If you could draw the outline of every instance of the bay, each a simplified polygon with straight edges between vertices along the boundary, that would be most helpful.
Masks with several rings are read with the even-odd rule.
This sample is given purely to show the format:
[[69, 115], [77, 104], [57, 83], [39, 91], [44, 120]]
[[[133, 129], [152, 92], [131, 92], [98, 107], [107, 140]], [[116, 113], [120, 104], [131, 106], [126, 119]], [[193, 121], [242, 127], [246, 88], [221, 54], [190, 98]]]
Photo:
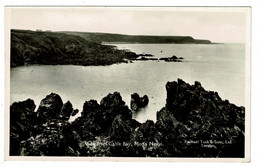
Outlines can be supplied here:
[[59, 94], [63, 100], [64, 103], [69, 100], [73, 104], [73, 108], [77, 108], [81, 111], [85, 101], [92, 99], [99, 101], [108, 94], [118, 91], [128, 106], [130, 104], [131, 94], [136, 92], [142, 97], [145, 93], [149, 98], [149, 105], [136, 113], [134, 111], [133, 117], [139, 121], [144, 123], [147, 119], [156, 120], [156, 112], [160, 110], [166, 104], [166, 91], [165, 86], [168, 81], [175, 81], [179, 78], [191, 84], [198, 80], [206, 90], [217, 91], [222, 99], [226, 99], [239, 106], [245, 106], [245, 44], [114, 44], [120, 49], [126, 49], [141, 54], [153, 54], [155, 58], [168, 57], [175, 55], [184, 58], [183, 62], [145, 61], [133, 61], [133, 63], [128, 63], [116, 64], [108, 66], [85, 66], [63, 65], [35, 65], [11, 68], [10, 75], [10, 94], [11, 102], [23, 101], [29, 98], [33, 99], [37, 106], [44, 97], [52, 92]]

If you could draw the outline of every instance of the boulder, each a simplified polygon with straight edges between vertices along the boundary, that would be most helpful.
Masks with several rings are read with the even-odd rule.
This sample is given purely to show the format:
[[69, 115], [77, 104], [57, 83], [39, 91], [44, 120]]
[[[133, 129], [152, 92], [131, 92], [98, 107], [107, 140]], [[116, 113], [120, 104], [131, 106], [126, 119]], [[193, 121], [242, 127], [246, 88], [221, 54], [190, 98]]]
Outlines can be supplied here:
[[34, 111], [36, 106], [35, 105], [33, 100], [29, 99], [26, 100], [22, 102], [13, 103], [10, 107], [10, 156], [19, 155], [20, 146], [20, 142], [27, 139], [28, 138], [35, 133], [35, 128], [33, 126], [37, 124], [36, 115]]
[[147, 95], [142, 96], [144, 97], [140, 97], [140, 107], [144, 107], [148, 105], [149, 101], [149, 99]]
[[132, 110], [137, 111], [139, 108], [140, 97], [137, 93], [133, 93], [132, 95], [131, 93], [131, 97], [130, 106]]
[[63, 106], [61, 110], [60, 117], [61, 118], [66, 120], [70, 120], [69, 119], [73, 112], [73, 107], [71, 103], [69, 102], [71, 101], [67, 101]]
[[77, 133], [72, 129], [71, 124], [64, 120], [54, 119], [53, 119], [49, 122], [48, 122], [42, 126], [42, 131], [36, 135], [30, 137], [26, 140], [21, 142], [20, 155], [21, 156], [63, 156], [68, 155], [68, 149], [72, 149], [69, 151], [74, 151], [75, 154], [78, 149], [79, 149], [78, 142], [79, 144], [79, 137]]
[[156, 121], [156, 126], [158, 130], [166, 134], [170, 132], [177, 127], [178, 122], [179, 123], [172, 113], [165, 108], [162, 108], [161, 110], [157, 112]]
[[81, 112], [81, 116], [75, 119], [76, 120], [72, 122], [73, 127], [79, 134], [82, 140], [92, 140], [94, 136], [100, 134], [102, 131], [101, 126], [104, 120], [103, 115], [103, 111], [102, 111], [100, 106], [97, 102], [96, 100], [88, 100], [90, 101], [86, 101], [83, 106], [83, 111]]
[[178, 57], [174, 55], [171, 57], [169, 58], [173, 59], [178, 59]]
[[88, 100], [90, 101], [86, 101], [83, 106], [83, 110], [81, 114], [82, 117], [86, 117], [84, 116], [89, 117], [91, 115], [96, 115], [100, 113], [95, 112], [100, 109], [100, 105], [98, 104], [96, 100]]
[[183, 62], [181, 61], [185, 58], [182, 57], [178, 58], [178, 57], [174, 55], [171, 57], [163, 57], [158, 60], [164, 60], [166, 62]]
[[[81, 114], [81, 117], [77, 118], [73, 123], [75, 129], [78, 129], [80, 135], [84, 137], [84, 139], [91, 139], [93, 134], [94, 135], [99, 136], [99, 135], [104, 134], [108, 134], [113, 122], [115, 117], [118, 115], [120, 115], [127, 119], [131, 119], [132, 117], [132, 113], [131, 111], [122, 99], [121, 95], [117, 92], [116, 92], [112, 94], [109, 94], [101, 100], [100, 104], [98, 104], [96, 100], [92, 100], [84, 102], [83, 110]], [[90, 136], [85, 136], [85, 135], [89, 135]]]
[[145, 95], [142, 97], [140, 97], [137, 93], [133, 93], [131, 96], [131, 100], [130, 105], [131, 109], [135, 111], [138, 111], [140, 107], [141, 108], [147, 106], [149, 102], [149, 99], [147, 95]]
[[37, 111], [37, 114], [40, 119], [42, 123], [44, 123], [51, 119], [57, 119], [59, 118], [61, 114], [61, 110], [63, 106], [63, 102], [61, 98], [58, 94], [52, 93], [51, 94], [46, 96], [40, 103], [39, 107]]
[[78, 114], [79, 110], [78, 109], [74, 109], [71, 115], [72, 116], [74, 116]]
[[[157, 130], [156, 126], [152, 120], [147, 120], [145, 123], [141, 124], [139, 128], [134, 133], [134, 143], [138, 144], [135, 146], [140, 146], [142, 150], [143, 151], [138, 153], [144, 153], [144, 156], [149, 156], [154, 157], [158, 156], [160, 152], [159, 151], [163, 148], [160, 148], [164, 145], [160, 142], [162, 142], [162, 134]], [[137, 148], [135, 149], [140, 151], [140, 149]]]
[[130, 137], [132, 130], [131, 128], [127, 123], [125, 119], [122, 115], [117, 115], [114, 120], [112, 124], [112, 126], [110, 130], [110, 139], [118, 142], [128, 141], [130, 138]]
[[109, 94], [101, 100], [100, 105], [102, 109], [103, 113], [103, 116], [105, 116], [105, 118], [109, 118], [112, 119], [108, 122], [112, 123], [115, 117], [120, 114], [121, 115], [127, 119], [131, 119], [132, 117], [132, 113], [131, 111], [122, 99], [122, 98], [120, 94], [121, 93], [115, 92], [113, 94]]
[[125, 102], [123, 101], [121, 96], [120, 93], [116, 92], [115, 92], [112, 94], [110, 93], [105, 97], [101, 100], [100, 105], [107, 107], [120, 106], [125, 105]]
[[145, 123], [141, 124], [137, 131], [136, 136], [137, 134], [136, 141], [140, 142], [144, 142], [148, 143], [150, 142], [154, 142], [156, 141], [155, 136], [158, 132], [153, 121], [151, 120], [147, 120]]

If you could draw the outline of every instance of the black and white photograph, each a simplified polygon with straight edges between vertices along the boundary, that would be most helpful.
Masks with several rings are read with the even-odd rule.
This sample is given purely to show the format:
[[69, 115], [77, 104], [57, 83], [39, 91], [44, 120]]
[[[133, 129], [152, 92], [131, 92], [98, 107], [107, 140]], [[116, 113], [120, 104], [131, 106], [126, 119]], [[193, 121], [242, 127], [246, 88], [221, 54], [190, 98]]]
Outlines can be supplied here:
[[8, 160], [52, 158], [99, 159], [140, 159], [144, 158], [173, 160], [178, 159], [214, 159], [218, 161], [229, 159], [239, 162], [250, 162], [250, 59], [251, 7], [100, 7], [94, 6], [78, 7], [58, 6], [5, 7], [5, 40], [6, 48], [5, 61], [8, 77], [8, 110], [4, 112], [7, 118], [5, 126], [5, 156]]

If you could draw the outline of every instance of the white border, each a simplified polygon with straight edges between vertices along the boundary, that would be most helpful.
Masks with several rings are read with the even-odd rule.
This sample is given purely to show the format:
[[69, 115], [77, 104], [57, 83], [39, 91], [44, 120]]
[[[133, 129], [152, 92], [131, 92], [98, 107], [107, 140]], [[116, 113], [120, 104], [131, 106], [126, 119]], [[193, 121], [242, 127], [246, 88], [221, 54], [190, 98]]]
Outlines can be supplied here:
[[[1, 1], [1, 7], [0, 11], [1, 17], [1, 32], [0, 37], [4, 36], [3, 21], [3, 11], [5, 5], [74, 5], [116, 5], [153, 6], [222, 6], [252, 6], [252, 62], [251, 66], [252, 74], [251, 82], [252, 90], [251, 98], [252, 122], [251, 120], [252, 128], [252, 139], [251, 137], [252, 145], [252, 149], [251, 151], [252, 155], [251, 159], [251, 163], [247, 164], [230, 164], [220, 163], [216, 164], [208, 163], [201, 163], [197, 164], [189, 163], [174, 163], [174, 164], [166, 162], [144, 162], [132, 163], [103, 162], [97, 164], [96, 162], [64, 162], [42, 162], [8, 162], [4, 161], [3, 152], [0, 152], [0, 167], [29, 167], [64, 166], [71, 167], [75, 165], [81, 167], [91, 166], [98, 167], [102, 166], [131, 167], [135, 166], [142, 167], [155, 167], [162, 166], [166, 167], [170, 166], [179, 167], [185, 167], [189, 166], [196, 167], [237, 167], [255, 167], [259, 166], [259, 161], [258, 157], [260, 156], [259, 140], [259, 136], [257, 127], [259, 123], [259, 115], [260, 109], [258, 105], [259, 99], [258, 94], [260, 94], [259, 85], [260, 87], [258, 72], [260, 72], [259, 65], [259, 37], [260, 39], [259, 30], [259, 17], [260, 8], [259, 2], [255, 1], [237, 0], [233, 0], [223, 1], [217, 0], [205, 1], [197, 0], [196, 2], [192, 0], [185, 0], [178, 2], [172, 0], [170, 1], [166, 0], [162, 5], [162, 1], [151, 0], [147, 2], [133, 1], [127, 3], [112, 1], [107, 2], [101, 1], [88, 1], [88, 3], [83, 0], [73, 1], [74, 3], [67, 1], [53, 1], [49, 0], [41, 1], [32, 1], [24, 0], [26, 1], [12, 0], [8, 1], [4, 0], [5, 1]], [[3, 52], [1, 52], [0, 70], [1, 81], [4, 80], [4, 59]], [[1, 144], [1, 149], [3, 149], [3, 132], [3, 128], [4, 118], [3, 113], [1, 113], [0, 120], [1, 128], [0, 126], [1, 136], [0, 140]], [[3, 112], [4, 110], [3, 101], [4, 103], [4, 96], [5, 95], [1, 94], [0, 105], [0, 111]], [[2, 37], [1, 40], [1, 46], [0, 51], [4, 51], [4, 46], [3, 48], [4, 41]], [[3, 82], [2, 81], [0, 90], [2, 94], [4, 91]]]
[[[160, 10], [163, 8], [167, 10], [180, 11], [216, 11], [220, 12], [224, 11], [237, 12], [244, 12], [246, 16], [246, 22], [247, 20], [246, 28], [247, 37], [246, 46], [246, 53], [245, 57], [246, 61], [245, 71], [246, 77], [245, 81], [246, 91], [246, 103], [245, 110], [246, 108], [245, 135], [245, 158], [182, 158], [178, 157], [164, 158], [141, 158], [137, 157], [133, 158], [127, 157], [100, 157], [70, 157], [69, 161], [84, 161], [127, 161], [149, 161], [156, 162], [154, 161], [180, 162], [178, 161], [188, 162], [192, 161], [193, 162], [249, 162], [250, 160], [250, 84], [250, 45], [251, 47], [250, 40], [251, 14], [250, 7], [168, 7], [170, 8], [164, 7], [161, 8], [157, 7], [153, 8], [149, 7], [142, 8], [138, 7], [134, 7], [130, 10]], [[9, 132], [10, 134], [9, 125], [9, 121], [10, 119], [8, 114], [10, 105], [10, 99], [9, 95], [10, 91], [10, 64], [9, 60], [10, 52], [10, 22], [11, 8], [5, 8], [5, 35], [6, 40], [5, 42], [6, 48], [5, 55], [7, 59], [5, 61], [6, 68], [5, 89], [6, 103], [5, 112], [5, 121], [7, 121], [5, 125], [5, 159], [8, 160], [29, 160], [27, 161], [36, 160], [41, 161], [45, 160], [47, 161], [51, 160], [58, 161], [67, 161], [68, 157], [23, 157], [19, 156], [17, 157], [13, 156], [9, 156]]]

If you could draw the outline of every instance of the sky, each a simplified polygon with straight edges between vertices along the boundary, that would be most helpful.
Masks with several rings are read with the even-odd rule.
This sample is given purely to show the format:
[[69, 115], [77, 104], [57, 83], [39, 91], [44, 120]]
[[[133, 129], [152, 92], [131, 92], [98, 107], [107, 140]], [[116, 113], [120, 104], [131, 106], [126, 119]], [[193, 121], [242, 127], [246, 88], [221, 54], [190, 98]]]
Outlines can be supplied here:
[[21, 29], [34, 30], [38, 29], [56, 31], [70, 31], [93, 32], [97, 32], [114, 33], [134, 35], [151, 35], [184, 36], [191, 36], [197, 39], [207, 39], [213, 42], [219, 42], [242, 43], [246, 42], [246, 30], [248, 30], [248, 18], [249, 8], [229, 8], [225, 7], [219, 8], [195, 7], [191, 8], [173, 7], [92, 7], [6, 7], [5, 10], [6, 18], [6, 22], [10, 29]]

